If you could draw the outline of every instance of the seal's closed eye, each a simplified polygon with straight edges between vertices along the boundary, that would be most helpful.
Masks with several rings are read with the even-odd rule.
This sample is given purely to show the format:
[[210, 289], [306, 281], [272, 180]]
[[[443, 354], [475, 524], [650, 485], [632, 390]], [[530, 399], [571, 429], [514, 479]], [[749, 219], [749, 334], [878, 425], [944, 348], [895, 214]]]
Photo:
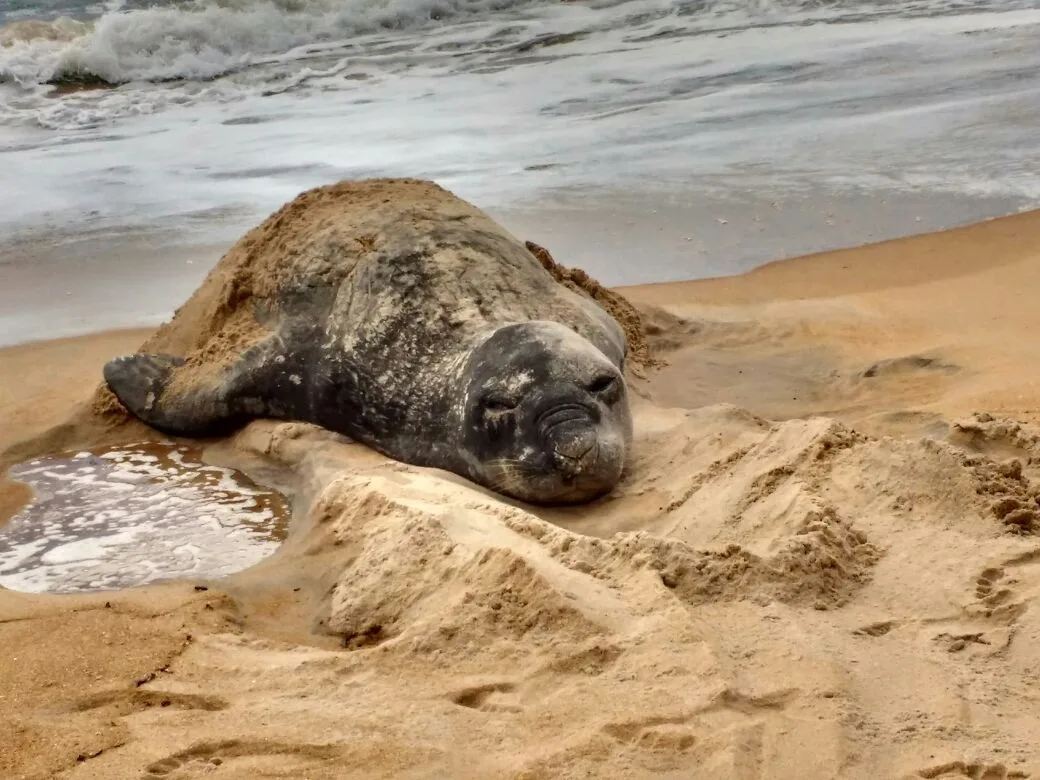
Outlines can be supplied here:
[[492, 393], [484, 396], [480, 404], [486, 413], [503, 414], [515, 410], [519, 402], [502, 395]]
[[595, 394], [599, 394], [611, 389], [616, 383], [616, 377], [609, 374], [603, 374], [598, 376], [587, 386], [587, 390], [591, 393]]
[[623, 392], [620, 379], [614, 375], [605, 373], [598, 376], [590, 383], [586, 387], [589, 393], [596, 397], [602, 402], [609, 406], [616, 404], [623, 397]]

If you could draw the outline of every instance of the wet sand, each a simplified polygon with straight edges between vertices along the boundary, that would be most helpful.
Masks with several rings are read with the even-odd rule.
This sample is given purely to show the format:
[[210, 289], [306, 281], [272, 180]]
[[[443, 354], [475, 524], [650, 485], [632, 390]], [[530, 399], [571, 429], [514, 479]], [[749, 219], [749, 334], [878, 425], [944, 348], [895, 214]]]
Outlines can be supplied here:
[[[46, 597], [0, 592], [0, 776], [13, 778], [666, 777], [736, 778], [1025, 777], [1040, 773], [1035, 700], [1040, 639], [1040, 542], [1040, 347], [1031, 335], [1040, 323], [1040, 211], [946, 232], [774, 263], [739, 276], [622, 289], [643, 311], [653, 346], [666, 364], [634, 380], [637, 439], [633, 464], [616, 496], [587, 508], [533, 511], [424, 470], [401, 466], [306, 427], [258, 422], [212, 449], [213, 457], [280, 480], [292, 491], [298, 512], [283, 550], [263, 564], [197, 591], [193, 581], [93, 596]], [[115, 331], [0, 350], [0, 450], [61, 421], [90, 395], [105, 360], [142, 342], [146, 331]], [[0, 489], [8, 513], [26, 496], [9, 487]], [[561, 263], [571, 259], [545, 241]]]
[[[775, 259], [968, 224], [987, 216], [1013, 214], [1025, 208], [1023, 201], [1006, 198], [893, 194], [886, 195], [822, 192], [786, 192], [781, 200], [749, 192], [742, 198], [660, 192], [652, 195], [561, 191], [550, 198], [487, 212], [516, 237], [534, 241], [610, 287], [736, 275]], [[237, 233], [229, 224], [202, 222], [201, 236], [227, 236], [200, 241], [190, 230], [163, 228], [116, 231], [106, 229], [75, 237], [62, 230], [0, 245], [0, 347], [120, 328], [158, 325], [192, 294], [216, 261], [252, 223], [239, 216], [244, 225]]]

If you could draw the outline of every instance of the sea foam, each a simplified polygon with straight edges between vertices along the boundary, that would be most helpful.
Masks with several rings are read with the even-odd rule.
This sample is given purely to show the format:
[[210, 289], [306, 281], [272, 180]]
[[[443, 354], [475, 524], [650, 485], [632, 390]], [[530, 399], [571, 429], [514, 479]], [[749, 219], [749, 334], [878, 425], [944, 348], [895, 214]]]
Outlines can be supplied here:
[[129, 82], [214, 78], [306, 44], [348, 39], [356, 35], [391, 29], [404, 29], [532, 4], [532, 0], [336, 0], [295, 0], [291, 2], [194, 3], [184, 6], [111, 11], [92, 23], [63, 18], [50, 22], [15, 22], [0, 30], [0, 79], [24, 85], [66, 81], [116, 84]]

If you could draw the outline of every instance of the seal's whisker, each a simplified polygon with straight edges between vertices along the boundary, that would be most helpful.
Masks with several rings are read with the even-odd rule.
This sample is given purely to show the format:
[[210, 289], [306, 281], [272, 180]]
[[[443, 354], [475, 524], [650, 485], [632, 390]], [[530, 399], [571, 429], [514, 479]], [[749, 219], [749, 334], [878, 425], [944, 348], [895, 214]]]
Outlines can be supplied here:
[[488, 464], [489, 477], [487, 486], [498, 492], [511, 492], [503, 489], [544, 482], [550, 476], [542, 472], [518, 461], [513, 461], [506, 459], [500, 459], [493, 464]]
[[486, 462], [486, 466], [494, 468], [500, 467], [515, 468], [530, 472], [539, 471], [538, 467], [532, 465], [520, 459], [506, 458], [498, 458]]
[[518, 461], [507, 461], [501, 460], [499, 461], [489, 462], [486, 466], [489, 471], [498, 471], [508, 475], [513, 478], [519, 477], [527, 479], [547, 477], [550, 475], [543, 470]]

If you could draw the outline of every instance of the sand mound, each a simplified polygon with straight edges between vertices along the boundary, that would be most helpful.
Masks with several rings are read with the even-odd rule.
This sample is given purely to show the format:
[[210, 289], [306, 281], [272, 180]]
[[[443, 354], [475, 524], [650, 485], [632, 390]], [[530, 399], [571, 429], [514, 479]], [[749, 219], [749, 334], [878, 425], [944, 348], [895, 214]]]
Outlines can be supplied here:
[[[1017, 461], [1002, 463], [936, 441], [872, 440], [826, 418], [771, 424], [728, 406], [683, 413], [643, 409], [644, 418], [652, 418], [636, 451], [643, 453], [620, 492], [590, 513], [543, 510], [544, 518], [501, 502], [469, 486], [402, 466], [393, 480], [367, 472], [338, 477], [321, 492], [314, 509], [315, 524], [350, 561], [332, 593], [326, 627], [350, 643], [389, 640], [415, 631], [455, 636], [477, 627], [499, 635], [509, 626], [530, 630], [591, 632], [616, 630], [625, 610], [619, 592], [640, 601], [649, 595], [693, 605], [724, 601], [779, 602], [825, 610], [844, 605], [870, 582], [873, 567], [891, 551], [893, 536], [918, 533], [911, 520], [956, 512], [959, 530], [985, 540], [1032, 530], [1031, 524], [1006, 520], [1013, 512], [1036, 506], [1036, 490]], [[600, 538], [585, 517], [591, 514], [606, 528], [641, 527]], [[878, 481], [871, 491], [858, 490], [868, 473]], [[411, 475], [404, 490], [400, 474]], [[481, 641], [479, 631], [467, 641]]]

